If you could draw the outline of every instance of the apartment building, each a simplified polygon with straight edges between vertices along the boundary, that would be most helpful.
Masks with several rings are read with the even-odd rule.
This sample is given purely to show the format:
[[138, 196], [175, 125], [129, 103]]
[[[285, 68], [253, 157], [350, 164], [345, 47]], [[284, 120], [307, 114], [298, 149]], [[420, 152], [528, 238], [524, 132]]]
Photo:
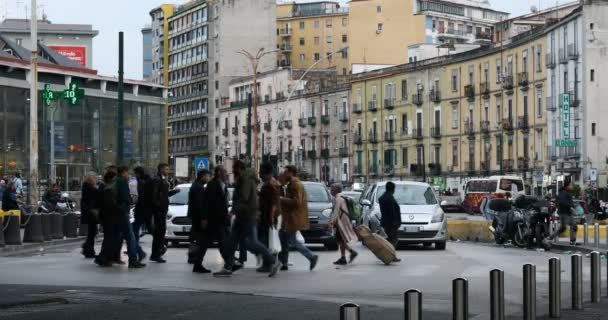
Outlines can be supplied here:
[[143, 59], [142, 68], [142, 76], [145, 81], [151, 81], [152, 75], [152, 56], [153, 46], [152, 47], [153, 38], [152, 29], [149, 25], [141, 29], [142, 37], [142, 55]]
[[348, 13], [347, 8], [341, 8], [338, 2], [330, 1], [323, 1], [319, 2], [299, 3], [292, 2], [277, 5], [277, 31], [278, 67], [290, 67], [296, 69], [305, 69], [312, 67], [319, 69], [335, 69], [337, 73], [345, 76], [350, 73], [350, 66], [348, 62], [348, 46], [349, 42], [348, 27]]
[[168, 19], [173, 13], [175, 9], [175, 5], [169, 4], [164, 4], [151, 10], [149, 14], [151, 19], [150, 25], [142, 29], [142, 36], [144, 36], [144, 42], [146, 41], [146, 33], [151, 34], [151, 43], [149, 49], [147, 43], [144, 43], [144, 64], [146, 63], [148, 53], [151, 57], [150, 62], [151, 66], [151, 70], [147, 79], [152, 82], [163, 85], [168, 87], [169, 83], [168, 74], [168, 70], [165, 66], [168, 60], [169, 50], [169, 40]]
[[349, 51], [351, 67], [354, 73], [371, 70], [380, 67], [401, 64], [409, 62], [408, 51], [408, 46], [423, 44], [488, 44], [492, 42], [494, 23], [508, 18], [508, 13], [493, 10], [490, 6], [488, 1], [480, 0], [453, 0], [449, 1], [429, 0], [407, 0], [403, 1], [381, 0], [354, 0], [349, 3], [350, 39]]
[[470, 177], [498, 174], [517, 174], [525, 177], [530, 185], [541, 188], [545, 166], [547, 138], [546, 115], [544, 105], [546, 93], [546, 72], [544, 61], [546, 50], [543, 30], [537, 30], [516, 38], [508, 45], [482, 48], [459, 54], [430, 59], [354, 75], [352, 79], [352, 120], [355, 139], [354, 164], [356, 181], [371, 181], [385, 179], [412, 179], [440, 181], [444, 179], [448, 186], [456, 186]]
[[[177, 8], [168, 21], [169, 45], [168, 65], [169, 93], [169, 152], [171, 158], [186, 157], [190, 160], [190, 173], [194, 172], [193, 163], [196, 156], [212, 156], [219, 138], [215, 134], [215, 122], [219, 123], [219, 114], [221, 107], [230, 105], [229, 86], [230, 80], [253, 73], [250, 61], [238, 52], [244, 50], [255, 54], [261, 49], [275, 48], [276, 44], [275, 24], [276, 11], [275, 0], [222, 1], [207, 1], [199, 0], [187, 3]], [[257, 72], [264, 72], [275, 68], [275, 61], [271, 58], [259, 60]]]

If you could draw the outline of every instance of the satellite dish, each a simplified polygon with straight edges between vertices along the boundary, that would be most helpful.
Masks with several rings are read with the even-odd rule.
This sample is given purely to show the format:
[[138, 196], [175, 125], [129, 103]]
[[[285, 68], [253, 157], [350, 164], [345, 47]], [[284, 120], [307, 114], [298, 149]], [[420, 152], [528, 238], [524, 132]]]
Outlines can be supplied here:
[[538, 8], [534, 5], [533, 4], [530, 8], [530, 10], [532, 13], [536, 13], [538, 12]]

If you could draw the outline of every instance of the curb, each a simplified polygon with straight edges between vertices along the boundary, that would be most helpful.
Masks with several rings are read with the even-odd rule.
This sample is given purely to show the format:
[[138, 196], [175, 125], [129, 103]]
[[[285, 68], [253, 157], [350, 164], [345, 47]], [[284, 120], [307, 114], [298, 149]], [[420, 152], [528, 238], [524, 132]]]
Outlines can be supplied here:
[[58, 247], [66, 245], [78, 243], [84, 241], [85, 237], [79, 237], [75, 238], [70, 238], [66, 239], [58, 240], [47, 241], [42, 243], [28, 243], [20, 245], [8, 245], [3, 248], [0, 248], [0, 257], [5, 257], [34, 252], [38, 251], [41, 248], [54, 247]]
[[580, 252], [586, 254], [588, 254], [592, 252], [597, 251], [601, 253], [606, 253], [607, 248], [597, 248], [593, 247], [577, 246], [573, 246], [568, 244], [562, 243], [552, 243], [552, 248], [563, 251], [569, 251], [573, 253], [576, 252]]

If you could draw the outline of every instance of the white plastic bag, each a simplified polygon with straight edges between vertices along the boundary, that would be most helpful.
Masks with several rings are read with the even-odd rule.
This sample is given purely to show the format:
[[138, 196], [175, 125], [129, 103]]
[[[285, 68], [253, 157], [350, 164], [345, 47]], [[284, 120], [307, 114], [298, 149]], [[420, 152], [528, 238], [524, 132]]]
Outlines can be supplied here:
[[296, 240], [302, 244], [305, 244], [305, 239], [299, 230], [296, 234]]
[[269, 236], [268, 241], [269, 241], [268, 245], [269, 250], [274, 254], [278, 254], [281, 250], [282, 249], [279, 235], [279, 231], [281, 227], [282, 222], [282, 218], [283, 217], [279, 216], [277, 225], [276, 227], [272, 226], [269, 229]]

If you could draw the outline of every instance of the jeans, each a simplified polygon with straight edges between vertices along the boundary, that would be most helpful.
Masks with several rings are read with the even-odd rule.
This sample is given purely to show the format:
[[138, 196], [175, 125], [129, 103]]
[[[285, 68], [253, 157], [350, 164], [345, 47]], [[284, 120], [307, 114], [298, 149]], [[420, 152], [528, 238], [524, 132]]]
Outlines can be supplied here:
[[166, 228], [166, 213], [162, 212], [155, 212], [153, 218], [154, 216], [154, 223], [153, 238], [151, 258], [157, 258], [161, 257], [164, 253], [165, 238]]
[[315, 254], [303, 244], [298, 241], [296, 237], [296, 232], [291, 232], [284, 230], [279, 230], [279, 236], [281, 244], [281, 251], [279, 254], [279, 261], [284, 265], [288, 265], [289, 252], [290, 248], [293, 248], [299, 252], [304, 256], [310, 261], [315, 257]]
[[[129, 263], [137, 262], [139, 257], [143, 257], [145, 255], [134, 234], [131, 223], [129, 222], [129, 218], [127, 214], [122, 214], [121, 221], [119, 226], [121, 235], [120, 239], [124, 238], [127, 244], [127, 252], [129, 259]], [[119, 248], [122, 241], [119, 241], [118, 245]]]
[[248, 251], [254, 254], [263, 256], [264, 264], [271, 265], [277, 260], [265, 246], [258, 241], [257, 236], [257, 227], [255, 221], [248, 219], [236, 218], [232, 230], [232, 232], [229, 237], [226, 246], [227, 250], [226, 251], [227, 258], [226, 265], [226, 269], [231, 269], [234, 263], [234, 253], [237, 244], [245, 242], [244, 243]]
[[98, 224], [94, 223], [90, 223], [86, 226], [88, 227], [87, 237], [85, 241], [82, 246], [84, 256], [85, 255], [95, 255], [95, 251], [94, 246], [95, 242], [95, 238], [98, 232]]

